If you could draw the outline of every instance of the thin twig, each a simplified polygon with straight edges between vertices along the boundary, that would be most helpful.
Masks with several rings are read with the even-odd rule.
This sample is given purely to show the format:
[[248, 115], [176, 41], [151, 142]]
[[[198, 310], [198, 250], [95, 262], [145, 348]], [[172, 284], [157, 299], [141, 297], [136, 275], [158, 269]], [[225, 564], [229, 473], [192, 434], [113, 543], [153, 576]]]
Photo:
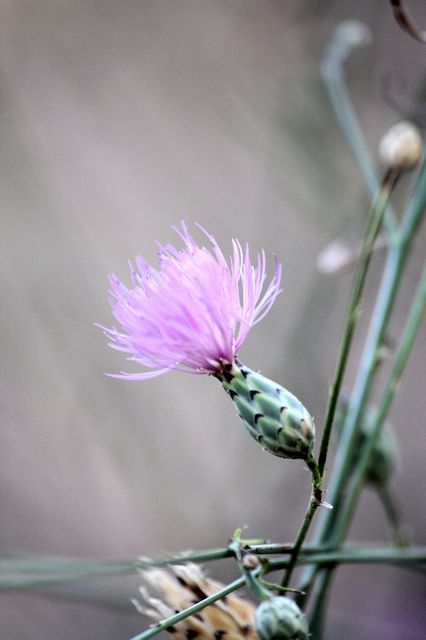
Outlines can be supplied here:
[[326, 412], [318, 462], [311, 470], [313, 474], [312, 493], [304, 517], [297, 534], [294, 546], [295, 550], [286, 573], [282, 582], [283, 587], [289, 585], [293, 569], [296, 563], [297, 555], [306, 537], [316, 510], [321, 503], [322, 495], [322, 485], [324, 477], [327, 456], [335, 413], [356, 325], [359, 317], [362, 295], [373, 249], [391, 193], [399, 176], [397, 172], [389, 171], [383, 180], [381, 188], [373, 204], [369, 218], [360, 256], [354, 279], [343, 337], [333, 380]]
[[[404, 216], [402, 226], [390, 247], [387, 258], [361, 361], [350, 402], [344, 427], [337, 452], [330, 486], [328, 490], [328, 496], [334, 507], [333, 513], [323, 512], [318, 520], [314, 544], [326, 544], [333, 525], [334, 515], [338, 510], [343, 485], [347, 476], [350, 462], [350, 452], [356, 440], [364, 407], [367, 405], [372, 384], [376, 371], [375, 363], [383, 343], [390, 319], [399, 285], [414, 235], [424, 213], [426, 204], [426, 160], [417, 174], [417, 185], [412, 199]], [[316, 573], [316, 567], [310, 567], [304, 572], [299, 588], [308, 594]]]
[[[361, 492], [373, 449], [376, 445], [385, 420], [390, 408], [413, 346], [419, 328], [426, 309], [426, 263], [425, 263], [421, 279], [413, 301], [396, 356], [383, 396], [372, 426], [369, 438], [365, 443], [362, 449], [358, 464], [353, 473], [345, 501], [342, 505], [342, 509], [336, 519], [330, 541], [331, 546], [338, 546], [346, 535]], [[333, 566], [328, 566], [323, 570], [322, 581], [322, 586], [318, 593], [313, 610], [313, 618], [317, 626], [322, 616], [324, 604], [326, 600], [326, 593], [330, 585]]]

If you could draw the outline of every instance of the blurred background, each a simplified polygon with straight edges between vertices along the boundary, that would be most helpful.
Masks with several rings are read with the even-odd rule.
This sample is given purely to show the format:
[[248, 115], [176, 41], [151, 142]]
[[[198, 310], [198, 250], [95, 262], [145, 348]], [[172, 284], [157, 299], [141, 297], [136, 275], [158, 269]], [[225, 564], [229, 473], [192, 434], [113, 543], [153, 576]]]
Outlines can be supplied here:
[[[317, 253], [337, 237], [355, 247], [361, 235], [369, 205], [365, 187], [338, 128], [319, 74], [319, 60], [339, 20], [361, 19], [372, 30], [373, 43], [355, 53], [348, 67], [351, 93], [373, 154], [383, 132], [401, 117], [385, 96], [385, 80], [395, 81], [405, 103], [416, 104], [424, 86], [426, 48], [401, 31], [393, 19], [389, 3], [364, 0], [297, 1], [214, 0], [0, 0], [0, 21], [1, 341], [0, 551], [2, 555], [130, 556], [225, 545], [234, 528], [248, 524], [248, 535], [283, 542], [293, 540], [309, 494], [310, 478], [302, 464], [267, 456], [248, 436], [219, 384], [211, 378], [173, 374], [141, 383], [112, 380], [103, 374], [126, 368], [122, 355], [110, 350], [95, 323], [112, 324], [106, 275], [113, 271], [127, 281], [127, 260], [139, 253], [155, 262], [155, 241], [175, 241], [171, 226], [182, 219], [199, 222], [215, 235], [225, 254], [230, 254], [232, 236], [271, 256], [275, 252], [283, 263], [283, 291], [268, 317], [252, 331], [239, 357], [293, 391], [312, 410], [320, 430], [340, 338], [351, 275], [323, 276], [316, 269]], [[139, 579], [100, 579], [67, 588], [0, 594], [0, 636], [10, 639], [125, 640], [147, 625], [128, 600], [137, 595]], [[421, 575], [390, 568], [342, 567], [331, 593], [327, 638], [424, 639], [426, 587]], [[418, 339], [391, 416], [401, 445], [400, 462], [394, 485], [413, 543], [425, 544], [425, 330]], [[383, 510], [373, 492], [365, 491], [351, 534], [354, 540], [390, 541]], [[392, 327], [397, 339], [420, 271], [425, 237], [423, 229], [408, 266]], [[374, 259], [366, 293], [366, 307], [356, 339], [345, 385], [350, 389], [383, 262], [381, 255]], [[236, 574], [230, 563], [209, 566], [210, 573], [223, 580]], [[426, 9], [422, 1], [406, 2], [425, 29]], [[403, 205], [408, 183], [404, 180], [396, 199]]]

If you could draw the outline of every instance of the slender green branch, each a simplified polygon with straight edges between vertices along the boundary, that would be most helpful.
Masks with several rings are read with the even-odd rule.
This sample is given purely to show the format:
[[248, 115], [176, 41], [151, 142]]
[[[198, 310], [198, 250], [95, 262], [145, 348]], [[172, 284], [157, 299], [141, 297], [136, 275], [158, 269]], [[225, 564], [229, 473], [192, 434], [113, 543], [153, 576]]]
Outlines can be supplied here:
[[[0, 590], [29, 589], [75, 581], [88, 578], [100, 578], [106, 576], [124, 575], [135, 573], [139, 570], [154, 567], [163, 567], [184, 564], [190, 562], [203, 562], [232, 557], [234, 552], [227, 547], [189, 553], [188, 552], [157, 558], [140, 557], [117, 559], [83, 558], [85, 559], [55, 557], [49, 558], [44, 557], [28, 558], [0, 558]], [[244, 549], [259, 556], [279, 554], [291, 555], [294, 547], [290, 544], [258, 544], [250, 545], [243, 539], [242, 544]], [[320, 547], [305, 546], [304, 553], [315, 553]]]
[[391, 528], [394, 544], [401, 547], [408, 546], [409, 543], [401, 527], [401, 518], [398, 506], [392, 494], [388, 485], [380, 487], [376, 487], [388, 521]]
[[328, 598], [330, 585], [333, 575], [331, 571], [324, 571], [319, 575], [317, 588], [318, 596], [315, 600], [311, 613], [309, 625], [310, 630], [313, 636], [317, 640], [321, 640], [323, 636], [323, 630], [325, 622], [325, 618], [324, 613]]
[[[234, 551], [231, 543], [228, 547], [191, 552], [186, 552], [175, 555], [167, 555], [156, 558], [142, 557], [138, 558], [138, 568], [160, 567], [165, 566], [183, 564], [190, 562], [204, 562], [232, 557], [234, 556]], [[242, 539], [240, 542], [243, 549], [247, 550], [257, 555], [284, 554], [291, 554], [295, 551], [293, 544], [278, 544], [272, 543], [256, 544], [252, 544], [250, 540]], [[315, 547], [316, 550], [321, 547]], [[1, 569], [1, 560], [0, 562], [0, 571]]]
[[345, 536], [360, 494], [372, 452], [377, 443], [383, 425], [393, 400], [411, 351], [426, 308], [426, 264], [425, 264], [422, 276], [410, 310], [408, 318], [400, 343], [393, 367], [380, 404], [372, 426], [370, 436], [361, 450], [361, 455], [352, 477], [345, 501], [340, 512], [337, 516], [331, 541], [331, 546], [337, 546]]
[[[424, 161], [417, 178], [417, 187], [404, 217], [401, 229], [389, 250], [379, 291], [372, 317], [359, 369], [350, 401], [347, 416], [340, 440], [328, 494], [328, 498], [334, 506], [334, 513], [338, 512], [341, 493], [348, 471], [350, 457], [349, 453], [353, 447], [357, 437], [364, 408], [367, 404], [376, 370], [376, 363], [386, 332], [398, 289], [413, 237], [424, 212], [426, 204], [426, 162]], [[325, 543], [333, 526], [333, 514], [323, 512], [319, 519], [314, 544]], [[304, 572], [300, 586], [301, 591], [308, 591], [316, 573], [316, 567], [311, 567]]]
[[309, 465], [313, 474], [312, 493], [303, 520], [296, 537], [292, 559], [282, 582], [282, 586], [288, 586], [297, 557], [308, 532], [312, 520], [317, 508], [321, 504], [322, 494], [321, 486], [323, 481], [328, 450], [335, 412], [356, 325], [359, 317], [362, 295], [375, 240], [379, 231], [384, 213], [394, 186], [399, 176], [397, 172], [388, 172], [384, 179], [380, 190], [373, 204], [365, 234], [361, 252], [354, 279], [344, 333], [335, 373], [330, 392], [319, 456], [318, 465]]
[[251, 569], [246, 567], [244, 561], [244, 557], [251, 554], [241, 547], [241, 537], [242, 529], [237, 529], [234, 534], [230, 545], [229, 546], [233, 552], [241, 573], [245, 580], [247, 587], [253, 591], [260, 600], [265, 600], [273, 598], [270, 592], [266, 587], [262, 585], [258, 578], [259, 574], [262, 573], [263, 567], [259, 565], [259, 562], [255, 556], [257, 567]]
[[209, 549], [200, 551], [179, 553], [176, 555], [167, 555], [156, 558], [152, 558], [143, 556], [139, 557], [139, 568], [159, 567], [164, 566], [184, 564], [190, 562], [207, 562], [232, 557], [233, 553], [229, 547], [223, 547], [225, 548]]
[[108, 560], [89, 559], [85, 560], [67, 559], [43, 559], [19, 560], [14, 559], [0, 560], [0, 590], [23, 590], [76, 581], [89, 578], [99, 578], [107, 576], [129, 575], [136, 572], [139, 566], [138, 559]]
[[[333, 547], [339, 545], [346, 535], [361, 492], [372, 452], [378, 440], [380, 433], [394, 397], [413, 346], [415, 339], [426, 309], [426, 263], [413, 301], [391, 373], [383, 395], [382, 400], [374, 420], [369, 438], [361, 450], [361, 456], [352, 476], [345, 501], [342, 505], [342, 509], [336, 519], [330, 542]], [[324, 569], [320, 588], [314, 604], [312, 619], [315, 623], [315, 628], [320, 624], [327, 592], [331, 583], [332, 565]]]
[[[372, 199], [380, 188], [379, 181], [357, 117], [351, 104], [345, 80], [345, 63], [356, 47], [367, 44], [371, 37], [369, 30], [364, 24], [352, 20], [341, 23], [337, 28], [333, 38], [325, 54], [321, 67], [322, 74], [327, 88], [330, 100], [343, 133], [361, 172]], [[392, 236], [396, 228], [396, 219], [392, 208], [388, 205], [385, 216], [385, 223], [388, 233]]]
[[266, 586], [268, 589], [273, 590], [284, 593], [295, 593], [300, 595], [304, 594], [300, 590], [287, 587], [274, 583], [266, 581], [262, 577], [261, 581], [262, 585]]
[[382, 218], [398, 176], [392, 173], [386, 176], [373, 205], [354, 279], [346, 323], [344, 330], [342, 342], [332, 385], [324, 423], [324, 429], [321, 444], [318, 464], [320, 475], [324, 474], [327, 455], [335, 412], [355, 329], [359, 315], [362, 295], [375, 240], [381, 226]]
[[[346, 564], [386, 564], [401, 565], [422, 564], [426, 563], [426, 547], [392, 547], [379, 548], [345, 547], [337, 550], [333, 550], [308, 554], [301, 554], [297, 563], [299, 565], [310, 563], [321, 564], [329, 564], [333, 563]], [[270, 571], [274, 569], [280, 560], [272, 559], [269, 562]]]
[[302, 522], [295, 540], [292, 553], [282, 580], [282, 586], [287, 588], [290, 582], [292, 574], [297, 562], [298, 556], [306, 537], [312, 520], [318, 507], [321, 503], [322, 497], [321, 485], [322, 479], [318, 466], [315, 460], [312, 458], [307, 462], [312, 474], [312, 483], [311, 496]]

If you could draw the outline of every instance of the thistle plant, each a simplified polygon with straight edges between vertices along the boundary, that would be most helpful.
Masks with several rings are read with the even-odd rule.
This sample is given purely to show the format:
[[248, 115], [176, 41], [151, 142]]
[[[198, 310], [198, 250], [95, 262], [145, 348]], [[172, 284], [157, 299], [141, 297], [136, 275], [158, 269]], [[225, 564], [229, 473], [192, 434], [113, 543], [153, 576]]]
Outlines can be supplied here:
[[[340, 123], [373, 197], [368, 222], [358, 255], [339, 355], [330, 389], [319, 451], [316, 459], [314, 420], [302, 402], [284, 387], [249, 368], [239, 360], [239, 351], [251, 328], [266, 316], [280, 292], [281, 266], [277, 259], [268, 284], [264, 251], [252, 263], [248, 246], [232, 240], [232, 256], [228, 262], [214, 237], [200, 227], [210, 246], [198, 244], [183, 221], [176, 230], [184, 246], [159, 245], [157, 269], [140, 257], [130, 267], [130, 289], [115, 276], [110, 276], [110, 302], [118, 327], [101, 327], [113, 348], [126, 353], [129, 360], [145, 368], [142, 372], [113, 374], [126, 380], [145, 380], [174, 370], [218, 378], [252, 438], [274, 456], [303, 460], [312, 472], [312, 489], [303, 519], [292, 544], [278, 545], [261, 540], [242, 540], [242, 530], [237, 530], [228, 547], [155, 560], [141, 559], [142, 577], [162, 598], [153, 597], [144, 586], [140, 591], [144, 602], [135, 606], [157, 622], [132, 640], [145, 640], [162, 630], [183, 638], [258, 637], [262, 640], [321, 638], [326, 598], [334, 569], [340, 562], [387, 561], [411, 566], [417, 550], [403, 547], [399, 517], [390, 484], [397, 448], [384, 423], [414, 341], [426, 303], [426, 271], [422, 276], [382, 397], [375, 409], [367, 409], [396, 293], [408, 254], [426, 205], [426, 163], [421, 166], [407, 210], [399, 224], [389, 202], [403, 172], [415, 169], [422, 156], [422, 139], [417, 129], [409, 123], [400, 123], [383, 137], [380, 149], [382, 178], [378, 179], [346, 91], [343, 66], [352, 49], [366, 43], [369, 35], [364, 27], [352, 22], [339, 27], [323, 63], [323, 74]], [[388, 256], [383, 279], [355, 386], [347, 401], [342, 398], [342, 385], [360, 310], [368, 268], [381, 230], [381, 246], [387, 248]], [[397, 546], [379, 551], [366, 548], [346, 548], [342, 546], [364, 484], [371, 483], [382, 498]], [[242, 577], [226, 586], [208, 579], [196, 563], [227, 557], [233, 558]], [[323, 501], [327, 456], [334, 426], [337, 454], [327, 487], [329, 504]], [[260, 600], [258, 608], [229, 594], [244, 585]], [[319, 505], [332, 507], [321, 512], [310, 546], [305, 541]], [[266, 581], [266, 574], [279, 569], [284, 570], [280, 582]], [[307, 565], [297, 585], [292, 586], [294, 568]], [[176, 565], [173, 575], [163, 570], [163, 565]], [[425, 566], [426, 553], [422, 554], [416, 568]]]
[[[412, 123], [402, 122], [385, 135], [380, 146], [381, 168], [372, 162], [346, 88], [344, 63], [355, 48], [367, 43], [369, 36], [365, 26], [352, 22], [340, 26], [327, 50], [321, 70], [339, 122], [372, 197], [369, 217], [356, 259], [339, 354], [329, 390], [325, 415], [321, 423], [321, 440], [316, 447], [314, 421], [308, 409], [290, 391], [239, 361], [239, 351], [252, 327], [265, 318], [281, 291], [281, 264], [276, 258], [272, 275], [268, 281], [264, 251], [251, 260], [249, 247], [232, 240], [232, 256], [228, 261], [212, 234], [199, 227], [198, 232], [208, 246], [197, 243], [185, 222], [175, 228], [182, 246], [158, 245], [158, 268], [139, 257], [130, 266], [130, 286], [110, 275], [110, 300], [117, 327], [100, 326], [111, 345], [143, 370], [109, 375], [126, 380], [145, 381], [173, 371], [216, 377], [230, 398], [249, 435], [265, 450], [283, 459], [301, 459], [312, 473], [312, 486], [305, 513], [292, 541], [282, 545], [263, 539], [244, 539], [242, 529], [237, 529], [227, 546], [161, 557], [72, 563], [58, 560], [47, 568], [42, 561], [26, 561], [18, 567], [3, 560], [2, 588], [25, 588], [77, 579], [82, 577], [140, 571], [143, 585], [134, 606], [155, 623], [131, 640], [146, 640], [164, 630], [176, 638], [208, 640], [255, 638], [262, 640], [322, 640], [328, 593], [337, 567], [345, 563], [379, 563], [426, 571], [426, 547], [409, 546], [400, 533], [401, 517], [393, 494], [392, 477], [397, 456], [397, 441], [390, 433], [388, 416], [426, 308], [426, 264], [422, 273], [381, 392], [372, 400], [394, 305], [403, 272], [426, 207], [426, 171], [421, 134]], [[344, 544], [362, 491], [367, 483], [375, 488], [383, 502], [395, 544], [377, 547]], [[385, 266], [353, 388], [349, 394], [341, 392], [362, 305], [364, 287], [379, 235], [381, 248], [386, 250]], [[199, 564], [227, 558], [234, 563], [239, 576], [226, 586], [208, 577]], [[403, 172], [418, 170], [409, 188], [407, 207], [397, 216], [391, 200]], [[391, 2], [400, 23], [419, 38], [401, 2]], [[251, 592], [256, 604], [233, 593], [244, 586]], [[333, 466], [329, 462], [330, 441], [335, 444], [336, 454]], [[303, 567], [296, 580], [294, 570]]]

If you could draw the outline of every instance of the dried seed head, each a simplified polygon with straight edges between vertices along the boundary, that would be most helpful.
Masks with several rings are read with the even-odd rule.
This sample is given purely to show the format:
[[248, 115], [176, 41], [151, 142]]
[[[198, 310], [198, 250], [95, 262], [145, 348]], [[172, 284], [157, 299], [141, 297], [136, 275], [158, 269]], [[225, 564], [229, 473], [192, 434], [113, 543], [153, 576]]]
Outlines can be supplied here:
[[[143, 586], [139, 589], [143, 601], [132, 600], [139, 612], [149, 617], [156, 622], [168, 617], [213, 594], [224, 586], [220, 583], [206, 576], [199, 565], [191, 563], [177, 565], [169, 569], [157, 568], [141, 571], [142, 580], [149, 588]], [[238, 640], [256, 640], [254, 623], [255, 607], [251, 602], [232, 593], [167, 629], [173, 640]]]
[[256, 630], [260, 640], [307, 640], [309, 635], [308, 624], [304, 615], [295, 602], [286, 597], [279, 596], [263, 602], [257, 609], [255, 617]]
[[392, 169], [409, 170], [415, 167], [422, 157], [423, 149], [423, 141], [419, 130], [411, 122], [403, 121], [390, 128], [382, 138], [379, 147], [379, 155], [382, 162], [385, 166]]

